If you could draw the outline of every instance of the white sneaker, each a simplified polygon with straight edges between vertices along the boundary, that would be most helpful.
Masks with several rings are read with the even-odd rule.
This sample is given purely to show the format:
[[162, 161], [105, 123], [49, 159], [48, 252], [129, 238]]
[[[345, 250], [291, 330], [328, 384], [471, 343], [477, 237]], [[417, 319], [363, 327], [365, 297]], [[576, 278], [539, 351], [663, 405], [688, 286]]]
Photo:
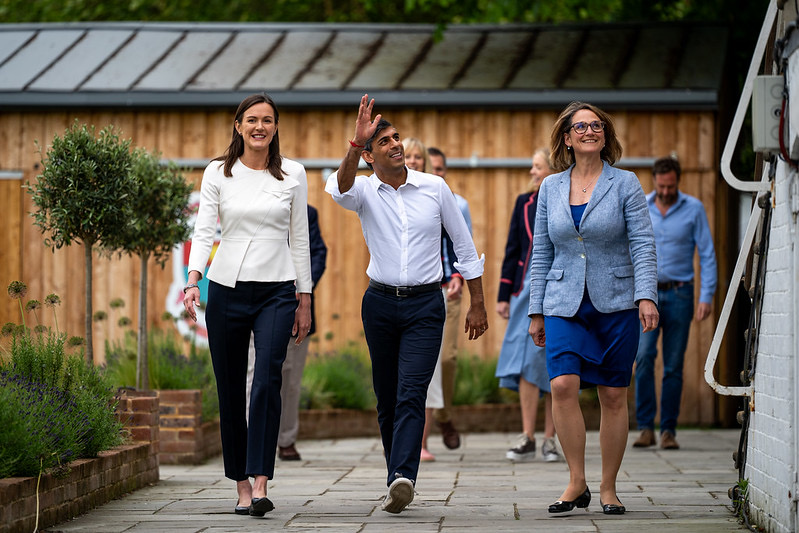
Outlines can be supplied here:
[[387, 495], [382, 505], [382, 510], [387, 512], [396, 514], [401, 512], [413, 501], [414, 495], [414, 484], [408, 479], [403, 477], [399, 477], [393, 481], [389, 487]]
[[554, 438], [550, 438], [545, 440], [542, 446], [541, 451], [543, 459], [547, 462], [557, 462], [561, 460], [561, 456], [558, 451]]
[[522, 462], [532, 460], [535, 458], [536, 444], [534, 439], [532, 440], [524, 433], [518, 436], [517, 445], [507, 451], [506, 458], [515, 462]]

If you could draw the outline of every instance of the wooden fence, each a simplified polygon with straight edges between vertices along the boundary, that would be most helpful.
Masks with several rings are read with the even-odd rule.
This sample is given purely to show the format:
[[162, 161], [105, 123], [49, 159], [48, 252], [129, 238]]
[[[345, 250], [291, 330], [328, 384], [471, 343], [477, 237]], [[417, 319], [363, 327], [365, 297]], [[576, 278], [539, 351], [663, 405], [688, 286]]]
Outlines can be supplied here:
[[[221, 153], [229, 143], [232, 127], [232, 111], [198, 110], [160, 111], [109, 110], [78, 112], [0, 112], [0, 169], [12, 178], [0, 181], [1, 216], [0, 282], [23, 281], [29, 285], [28, 298], [42, 299], [50, 292], [58, 293], [64, 302], [58, 311], [58, 324], [72, 335], [83, 335], [84, 291], [84, 258], [80, 245], [51, 251], [29, 215], [33, 203], [22, 187], [25, 182], [35, 180], [41, 165], [36, 141], [44, 149], [76, 119], [100, 128], [112, 123], [137, 146], [160, 151], [165, 159], [209, 159]], [[731, 245], [727, 188], [719, 181], [716, 115], [711, 112], [630, 112], [613, 113], [626, 158], [650, 158], [677, 152], [684, 170], [680, 189], [703, 200], [716, 241], [720, 284], [717, 294], [724, 294], [732, 266], [726, 260]], [[363, 342], [359, 303], [368, 281], [365, 274], [368, 257], [357, 216], [337, 206], [324, 191], [321, 170], [308, 170], [309, 202], [318, 208], [321, 231], [329, 249], [327, 270], [317, 289], [317, 335], [311, 350], [329, 352], [349, 341]], [[378, 109], [406, 136], [413, 136], [440, 148], [451, 158], [528, 158], [536, 147], [548, 145], [550, 129], [558, 113], [547, 111], [512, 111], [402, 110]], [[485, 336], [473, 343], [461, 338], [460, 348], [485, 358], [498, 355], [506, 325], [494, 312], [500, 269], [514, 198], [523, 190], [528, 179], [527, 170], [504, 168], [451, 169], [448, 178], [451, 188], [469, 200], [477, 251], [487, 256], [483, 282], [491, 327]], [[346, 110], [284, 110], [280, 116], [281, 151], [290, 159], [341, 158], [353, 133], [356, 106]], [[95, 324], [95, 361], [104, 361], [103, 342], [120, 339], [126, 329], [115, 324], [118, 317], [126, 314], [136, 325], [138, 259], [96, 257], [94, 269], [94, 309], [108, 311], [111, 319]], [[683, 423], [709, 423], [716, 420], [716, 398], [701, 376], [715, 321], [709, 320], [693, 326], [686, 357]], [[148, 322], [159, 326], [172, 280], [172, 265], [163, 270], [151, 263]], [[0, 323], [20, 321], [18, 303], [5, 298], [0, 299]], [[649, 168], [634, 168], [646, 192], [652, 189]], [[108, 304], [113, 298], [122, 298], [127, 306], [113, 313]], [[190, 171], [186, 174], [198, 189], [202, 171]], [[55, 325], [47, 308], [38, 317], [43, 324]]]

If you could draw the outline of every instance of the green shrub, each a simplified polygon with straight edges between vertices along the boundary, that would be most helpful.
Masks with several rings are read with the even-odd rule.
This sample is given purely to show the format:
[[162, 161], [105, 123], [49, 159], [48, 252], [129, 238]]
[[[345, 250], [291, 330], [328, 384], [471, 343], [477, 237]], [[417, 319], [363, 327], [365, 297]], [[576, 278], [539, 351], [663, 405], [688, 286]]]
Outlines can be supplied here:
[[[23, 313], [23, 326], [3, 328], [12, 337], [0, 362], [0, 477], [17, 476], [33, 476], [43, 471], [66, 471], [67, 463], [73, 459], [96, 456], [98, 452], [122, 443], [122, 427], [114, 413], [116, 401], [109, 383], [90, 364], [84, 361], [82, 350], [72, 355], [66, 353], [67, 335], [37, 326], [33, 332], [25, 326]], [[20, 281], [9, 286], [9, 296], [20, 301], [28, 289]], [[50, 294], [46, 303], [53, 307], [61, 302], [52, 299]], [[35, 313], [39, 306], [30, 304], [26, 308]]]
[[461, 352], [457, 359], [457, 368], [453, 405], [472, 405], [494, 403], [514, 403], [518, 401], [518, 394], [499, 388], [499, 380], [494, 376], [497, 363], [496, 359], [484, 359], [474, 355], [469, 355]]
[[[87, 420], [82, 418], [74, 399], [69, 393], [31, 380], [26, 375], [3, 372], [0, 377], [2, 412], [16, 414], [7, 419], [0, 438], [1, 460], [0, 473], [4, 476], [36, 476], [41, 469], [47, 471], [80, 457], [80, 438], [90, 431]], [[9, 437], [19, 439], [10, 442]]]
[[352, 343], [334, 355], [312, 356], [307, 360], [302, 379], [301, 408], [314, 409], [344, 408], [349, 409], [371, 409], [375, 407], [376, 401], [372, 387], [371, 366], [368, 354], [365, 350], [354, 343]]
[[[307, 361], [303, 375], [300, 406], [304, 409], [348, 408], [353, 409], [372, 409], [376, 405], [371, 376], [371, 365], [367, 349], [355, 343], [351, 343], [344, 348], [333, 354], [310, 356]], [[518, 393], [499, 388], [498, 379], [494, 377], [496, 366], [496, 359], [483, 359], [477, 356], [462, 353], [458, 358], [456, 385], [453, 401], [454, 405], [467, 405], [491, 403], [518, 403]]]
[[[193, 347], [188, 358], [183, 354], [182, 339], [172, 331], [167, 332], [153, 327], [148, 333], [148, 357], [149, 383], [152, 388], [161, 390], [174, 389], [198, 389], [202, 391], [202, 419], [208, 421], [218, 417], [219, 411], [217, 391], [209, 350]], [[134, 387], [136, 383], [137, 340], [135, 331], [128, 331], [122, 341], [106, 342], [106, 360], [103, 371], [112, 384], [118, 387]]]

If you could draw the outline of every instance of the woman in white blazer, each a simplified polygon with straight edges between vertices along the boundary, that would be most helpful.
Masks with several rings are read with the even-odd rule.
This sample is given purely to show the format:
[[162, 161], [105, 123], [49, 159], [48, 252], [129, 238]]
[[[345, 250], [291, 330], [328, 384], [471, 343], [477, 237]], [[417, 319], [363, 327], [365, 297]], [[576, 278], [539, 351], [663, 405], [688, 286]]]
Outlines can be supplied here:
[[580, 387], [596, 386], [601, 406], [600, 444], [602, 461], [600, 504], [605, 514], [623, 514], [625, 510], [616, 493], [616, 478], [625, 450], [628, 432], [627, 395], [641, 327], [647, 332], [657, 326], [657, 265], [654, 236], [643, 190], [635, 174], [611, 166], [622, 156], [611, 117], [593, 105], [573, 101], [560, 115], [553, 128], [551, 142], [553, 164], [560, 173], [549, 176], [540, 187], [535, 224], [529, 310], [531, 320], [529, 332], [537, 346], [546, 346], [555, 425], [570, 472], [569, 484], [558, 500], [548, 507], [551, 514], [589, 506], [591, 498], [585, 475], [585, 426], [578, 400]]
[[[278, 131], [279, 114], [274, 102], [265, 94], [254, 94], [243, 100], [236, 111], [231, 142], [225, 153], [211, 162], [203, 174], [200, 201], [188, 264], [188, 283], [184, 290], [184, 305], [191, 318], [196, 320], [195, 307], [200, 304], [199, 283], [211, 255], [218, 221], [221, 226], [221, 240], [207, 272], [209, 282], [206, 315], [208, 338], [218, 390], [225, 476], [237, 482], [238, 500], [233, 510], [237, 514], [261, 516], [274, 508], [266, 493], [266, 480], [273, 478], [281, 409], [280, 400], [281, 370], [290, 336], [296, 334], [298, 344], [303, 341], [311, 326], [310, 295], [312, 290], [307, 213], [307, 177], [302, 165], [281, 156]], [[249, 407], [246, 404], [246, 376], [250, 333], [255, 339], [256, 360]]]

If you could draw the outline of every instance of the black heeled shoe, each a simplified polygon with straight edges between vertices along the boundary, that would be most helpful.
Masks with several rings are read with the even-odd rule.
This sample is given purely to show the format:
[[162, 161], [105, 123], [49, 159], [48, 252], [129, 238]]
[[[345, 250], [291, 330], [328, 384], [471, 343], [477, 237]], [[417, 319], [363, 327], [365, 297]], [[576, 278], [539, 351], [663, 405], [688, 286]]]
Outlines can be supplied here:
[[249, 506], [245, 506], [239, 505], [239, 502], [237, 502], [235, 507], [234, 508], [234, 513], [238, 515], [249, 515]]
[[252, 516], [261, 517], [265, 515], [265, 513], [272, 511], [274, 507], [273, 503], [266, 497], [261, 498], [252, 498], [252, 502], [248, 509], [249, 515]]
[[613, 504], [603, 504], [600, 499], [600, 504], [602, 508], [604, 514], [609, 515], [620, 515], [625, 514], [626, 510], [625, 506], [620, 503], [619, 505]]
[[548, 508], [548, 513], [559, 513], [571, 511], [576, 507], [579, 508], [587, 508], [591, 500], [591, 494], [589, 489], [587, 486], [584, 492], [574, 500], [568, 501], [559, 500], [550, 505]]

